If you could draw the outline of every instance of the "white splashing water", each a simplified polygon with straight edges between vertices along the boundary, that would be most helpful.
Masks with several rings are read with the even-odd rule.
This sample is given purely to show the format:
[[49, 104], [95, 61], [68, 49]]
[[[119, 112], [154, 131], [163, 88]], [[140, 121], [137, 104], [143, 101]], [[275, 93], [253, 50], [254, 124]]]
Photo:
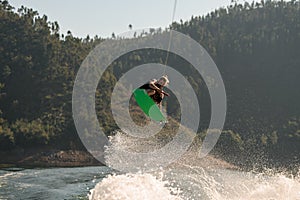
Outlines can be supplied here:
[[[200, 199], [217, 200], [300, 200], [300, 176], [295, 177], [278, 174], [262, 173], [260, 174], [219, 168], [194, 166], [182, 164], [179, 164], [166, 169], [161, 169], [160, 172], [148, 173], [138, 173], [134, 174], [130, 173], [119, 175], [111, 175], [105, 178], [94, 187], [89, 198], [91, 200], [161, 200], [177, 200], [181, 199], [186, 200], [196, 200]], [[111, 138], [112, 146], [108, 152], [113, 153], [112, 149], [138, 147], [138, 142], [120, 134]], [[119, 164], [117, 155], [108, 155], [109, 162], [117, 162], [114, 164]], [[151, 148], [144, 145], [143, 143], [142, 148]]]
[[187, 200], [198, 199], [225, 200], [300, 200], [300, 183], [299, 178], [288, 177], [281, 174], [268, 175], [263, 173], [259, 174], [255, 174], [250, 172], [242, 172], [234, 170], [222, 169], [206, 169], [199, 167], [185, 166], [180, 169], [173, 169], [164, 172], [169, 181], [177, 183], [177, 187], [182, 191], [180, 195], [183, 199], [189, 199]]
[[91, 195], [89, 197], [90, 200], [163, 200], [161, 199], [168, 200], [182, 200], [178, 195], [179, 191], [166, 186], [168, 182], [157, 179], [154, 175], [149, 174], [126, 174], [122, 175], [113, 175], [109, 176], [96, 185], [96, 187], [91, 191]]
[[[264, 177], [256, 176], [252, 179], [248, 180], [242, 180], [243, 185], [244, 189], [237, 194], [233, 199], [262, 200], [269, 200], [273, 199], [284, 200], [300, 200], [300, 182], [293, 178], [289, 178], [283, 175], [278, 174], [271, 177]], [[238, 183], [234, 186], [239, 189], [240, 187]], [[232, 188], [231, 190], [236, 189]]]

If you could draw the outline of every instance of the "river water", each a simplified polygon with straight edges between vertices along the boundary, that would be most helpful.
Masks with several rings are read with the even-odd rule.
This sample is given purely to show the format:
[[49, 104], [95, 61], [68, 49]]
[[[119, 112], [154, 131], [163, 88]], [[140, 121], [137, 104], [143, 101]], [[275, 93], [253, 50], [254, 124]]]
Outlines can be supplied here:
[[38, 199], [85, 199], [90, 190], [101, 180], [112, 171], [106, 167], [84, 167], [82, 168], [60, 168], [38, 169], [15, 169], [0, 170], [0, 199]]
[[8, 169], [0, 171], [0, 199], [54, 199], [93, 199], [114, 200], [119, 199], [150, 200], [173, 200], [185, 199], [189, 200], [196, 199], [236, 199], [271, 200], [276, 199], [285, 200], [300, 200], [300, 183], [297, 177], [290, 177], [280, 174], [266, 175], [268, 174], [257, 174], [249, 172], [242, 172], [234, 170], [220, 169], [204, 169], [199, 167], [181, 166], [180, 168], [164, 170], [152, 173], [131, 173], [117, 174], [107, 167], [58, 168], [42, 169]]

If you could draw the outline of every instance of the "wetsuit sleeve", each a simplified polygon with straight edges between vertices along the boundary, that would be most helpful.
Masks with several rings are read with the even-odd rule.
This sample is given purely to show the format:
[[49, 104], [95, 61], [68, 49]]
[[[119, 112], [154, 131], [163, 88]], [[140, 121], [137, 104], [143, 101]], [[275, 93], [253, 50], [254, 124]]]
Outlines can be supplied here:
[[148, 83], [146, 84], [145, 84], [139, 87], [139, 89], [151, 89], [150, 86], [150, 84]]

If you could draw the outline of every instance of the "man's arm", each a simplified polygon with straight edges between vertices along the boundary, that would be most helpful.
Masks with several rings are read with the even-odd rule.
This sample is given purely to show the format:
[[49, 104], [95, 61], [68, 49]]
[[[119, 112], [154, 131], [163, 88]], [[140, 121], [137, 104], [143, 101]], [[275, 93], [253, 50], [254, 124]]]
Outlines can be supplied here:
[[164, 91], [162, 91], [163, 94], [167, 96], [170, 96], [169, 93], [168, 93]]
[[168, 96], [170, 95], [166, 92], [165, 92], [161, 89], [156, 86], [154, 81], [153, 81], [148, 84], [150, 84], [150, 88], [159, 92], [160, 93], [164, 94], [164, 95]]
[[150, 81], [149, 86], [150, 84], [150, 88], [155, 90], [159, 92], [160, 93], [164, 92], [159, 88], [156, 86], [154, 81]]

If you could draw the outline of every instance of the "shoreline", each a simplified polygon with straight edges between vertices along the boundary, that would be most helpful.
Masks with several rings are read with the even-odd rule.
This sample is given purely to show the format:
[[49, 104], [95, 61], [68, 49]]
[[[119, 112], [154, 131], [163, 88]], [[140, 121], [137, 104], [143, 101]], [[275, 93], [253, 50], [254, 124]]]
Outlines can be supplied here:
[[[70, 150], [48, 149], [33, 149], [25, 151], [21, 149], [10, 152], [6, 152], [0, 151], [0, 169], [17, 168], [31, 169], [34, 168], [53, 168], [60, 167], [58, 168], [69, 167], [78, 167], [101, 166], [106, 166], [94, 158], [89, 152], [82, 150]], [[188, 151], [180, 158], [176, 161], [172, 163], [165, 168], [174, 167], [184, 167], [185, 165], [202, 167], [209, 169], [224, 169], [235, 170], [250, 171], [254, 169], [250, 165], [250, 168], [233, 164], [213, 155], [209, 155], [204, 158], [199, 159], [195, 159], [196, 154], [192, 151]], [[286, 166], [278, 166], [273, 169], [284, 172], [291, 171], [296, 174], [298, 171]], [[254, 168], [259, 171], [263, 171], [267, 168], [260, 168]], [[297, 170], [300, 167], [297, 165]]]
[[[35, 151], [37, 150], [24, 153], [21, 156], [20, 153], [4, 152], [0, 152], [0, 169], [9, 168], [41, 168], [64, 167], [77, 167], [100, 166], [106, 166], [97, 160], [90, 154], [86, 151], [80, 150], [51, 150]], [[240, 168], [223, 160], [212, 156], [208, 156], [203, 160], [196, 162], [190, 160], [194, 155], [189, 152], [187, 152], [183, 157], [168, 166], [180, 165], [181, 164], [190, 164], [199, 166], [203, 167], [214, 168], [220, 168], [231, 169], [236, 170]]]
[[0, 152], [0, 169], [12, 167], [29, 168], [37, 168], [60, 167], [73, 167], [96, 166], [105, 166], [95, 159], [92, 155], [85, 151], [79, 150], [49, 150], [51, 151], [28, 152], [24, 153], [16, 152], [13, 153], [9, 152]]

